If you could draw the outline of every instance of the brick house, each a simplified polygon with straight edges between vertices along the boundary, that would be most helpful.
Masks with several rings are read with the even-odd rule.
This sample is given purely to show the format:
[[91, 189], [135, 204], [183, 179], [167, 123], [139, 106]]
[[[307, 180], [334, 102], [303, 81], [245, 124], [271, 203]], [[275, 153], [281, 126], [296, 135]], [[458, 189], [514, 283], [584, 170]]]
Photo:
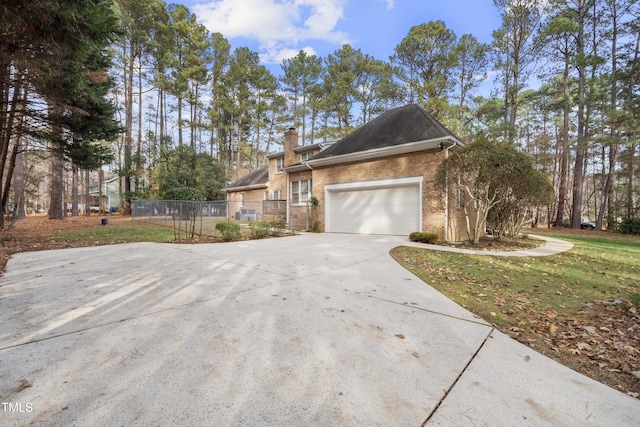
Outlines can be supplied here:
[[[414, 231], [435, 232], [444, 240], [462, 240], [466, 230], [459, 192], [452, 188], [447, 191], [435, 186], [435, 175], [438, 166], [453, 148], [465, 145], [457, 137], [418, 105], [408, 105], [384, 113], [344, 138], [330, 145], [317, 144], [299, 147], [297, 130], [291, 129], [285, 133], [283, 152], [268, 155], [268, 164], [238, 180], [226, 188], [228, 199], [242, 204], [250, 200], [286, 200], [286, 218], [297, 229], [310, 228], [315, 221], [318, 231], [348, 233], [407, 235]], [[318, 199], [319, 205], [312, 220], [308, 201], [313, 195]]]

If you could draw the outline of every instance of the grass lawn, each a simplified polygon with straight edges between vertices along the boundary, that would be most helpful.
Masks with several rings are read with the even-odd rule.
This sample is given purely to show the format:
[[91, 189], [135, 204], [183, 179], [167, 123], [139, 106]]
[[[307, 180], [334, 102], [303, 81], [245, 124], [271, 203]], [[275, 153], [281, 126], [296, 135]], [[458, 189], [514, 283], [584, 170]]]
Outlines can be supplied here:
[[391, 254], [399, 263], [445, 295], [504, 332], [571, 367], [639, 398], [640, 380], [631, 373], [640, 370], [640, 318], [638, 314], [640, 303], [640, 238], [608, 233], [555, 234], [551, 235], [571, 242], [576, 246], [568, 252], [548, 257], [505, 257], [475, 256], [403, 247], [395, 249]]
[[[59, 242], [63, 241], [72, 244], [91, 245], [132, 242], [167, 242], [187, 240], [190, 235], [183, 230], [179, 232], [174, 232], [173, 227], [174, 223], [170, 220], [166, 222], [151, 223], [140, 221], [134, 221], [129, 218], [126, 222], [122, 221], [111, 221], [108, 226], [58, 232], [51, 234], [52, 240]], [[221, 233], [215, 229], [215, 225], [221, 221], [205, 220], [201, 224], [198, 220], [195, 225], [196, 235], [194, 241], [210, 241], [210, 237], [222, 239]], [[244, 238], [250, 236], [252, 230], [241, 225], [241, 233]], [[177, 223], [176, 226], [188, 227], [185, 221]], [[202, 236], [198, 235], [202, 229]]]
[[174, 233], [172, 229], [156, 225], [133, 221], [128, 220], [126, 224], [122, 223], [76, 230], [60, 231], [52, 234], [50, 239], [56, 242], [66, 242], [73, 245], [79, 244], [84, 246], [89, 245], [111, 244], [129, 242], [169, 242], [174, 240]]

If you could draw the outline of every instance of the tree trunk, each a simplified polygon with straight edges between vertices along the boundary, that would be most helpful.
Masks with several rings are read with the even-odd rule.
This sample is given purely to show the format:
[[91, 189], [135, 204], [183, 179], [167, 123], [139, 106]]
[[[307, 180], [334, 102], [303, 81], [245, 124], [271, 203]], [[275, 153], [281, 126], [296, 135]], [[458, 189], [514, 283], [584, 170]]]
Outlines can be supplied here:
[[[143, 113], [143, 98], [142, 94], [143, 90], [142, 73], [142, 62], [140, 62], [138, 69], [138, 123], [137, 136], [136, 159], [136, 176], [142, 175], [140, 170], [142, 167], [141, 161], [142, 159], [141, 155], [142, 147], [142, 135], [143, 119], [142, 121]], [[140, 190], [139, 185], [139, 179], [135, 179], [135, 184], [134, 191], [137, 192]]]
[[183, 100], [182, 96], [178, 96], [177, 99], [177, 116], [178, 138], [178, 145], [181, 146], [183, 145], [183, 127], [182, 116]]
[[569, 78], [569, 65], [568, 58], [565, 58], [565, 64], [563, 76], [563, 125], [561, 139], [562, 137], [562, 150], [561, 155], [559, 177], [558, 198], [557, 211], [554, 226], [559, 227], [563, 225], [563, 223], [567, 193], [568, 158], [569, 156], [569, 113], [570, 109]]
[[4, 186], [2, 194], [2, 212], [3, 216], [7, 210], [7, 206], [9, 198], [9, 194], [15, 165], [20, 146], [20, 137], [19, 133], [15, 133], [13, 137], [13, 144], [9, 161], [7, 173], [7, 176], [4, 182]]
[[84, 189], [85, 211], [85, 216], [90, 216], [91, 212], [90, 199], [90, 177], [89, 170], [85, 170], [84, 173]]
[[[583, 173], [586, 150], [585, 129], [585, 64], [579, 63], [577, 67], [579, 75], [578, 82], [578, 116], [577, 143], [575, 164], [573, 178], [573, 200], [572, 207], [571, 228], [576, 229], [580, 229], [581, 223], [583, 197], [584, 177]], [[579, 58], [584, 57], [584, 33], [585, 11], [585, 0], [578, 0], [579, 26], [579, 30], [577, 40], [577, 54]]]
[[64, 219], [63, 182], [64, 160], [62, 147], [63, 145], [61, 129], [58, 128], [54, 130], [57, 139], [53, 142], [53, 147], [51, 161], [51, 172], [50, 195], [50, 203], [48, 215], [48, 219], [60, 220]]
[[[605, 208], [608, 213], [607, 227], [610, 229], [612, 225], [612, 205], [613, 185], [615, 178], [615, 169], [619, 152], [619, 144], [613, 140], [617, 139], [616, 122], [612, 121], [610, 127], [610, 136], [612, 140], [609, 147], [609, 168], [604, 180], [602, 188], [600, 208], [597, 212], [596, 225], [596, 230], [602, 230], [604, 219]], [[611, 69], [611, 85], [610, 114], [616, 110], [617, 98], [617, 33], [618, 35], [616, 6], [614, 1], [613, 7], [614, 12], [612, 16]], [[603, 148], [603, 157], [602, 161], [603, 175], [606, 162], [604, 156], [604, 145]], [[596, 6], [594, 1], [594, 10]], [[594, 31], [594, 39], [595, 39], [595, 29]], [[596, 46], [595, 40], [593, 45]]]
[[24, 190], [25, 190], [24, 161], [23, 153], [21, 147], [19, 147], [16, 159], [14, 178], [15, 208], [15, 219], [24, 219], [26, 216], [26, 207]]
[[132, 168], [132, 151], [133, 137], [132, 133], [133, 119], [133, 80], [134, 62], [135, 58], [132, 47], [130, 47], [130, 54], [128, 58], [129, 62], [126, 66], [125, 77], [125, 133], [124, 156], [124, 170], [122, 175], [124, 176], [124, 198], [121, 198], [121, 202], [123, 214], [130, 215], [130, 203], [129, 196], [132, 190], [131, 182]]
[[302, 146], [306, 145], [306, 115], [307, 93], [304, 89], [303, 91], [302, 110]]
[[238, 123], [237, 147], [236, 160], [236, 167], [235, 176], [237, 180], [240, 176], [241, 156], [242, 129], [242, 119], [240, 116]]
[[[13, 81], [10, 63], [2, 61], [5, 66], [3, 68], [3, 85], [6, 89], [1, 100], [2, 104], [0, 111], [4, 114], [0, 123], [0, 184], [3, 184], [0, 189], [7, 188], [7, 191], [0, 191], [0, 229], [4, 228], [5, 215], [8, 202], [8, 196], [11, 180], [15, 159], [12, 161], [10, 155], [11, 140], [14, 140], [14, 145], [19, 139], [19, 134], [16, 130], [16, 124], [22, 121], [22, 115], [18, 112], [24, 109], [26, 93], [26, 77], [21, 74], [20, 70], [14, 69]], [[10, 100], [10, 92], [9, 88], [13, 82], [13, 95]]]
[[628, 178], [627, 210], [626, 218], [634, 218], [635, 214], [635, 184], [634, 180], [635, 172], [635, 157], [636, 145], [634, 141], [629, 144], [629, 161], [627, 178]]
[[73, 217], [77, 217], [79, 214], [79, 188], [78, 190], [79, 182], [79, 171], [77, 165], [73, 164], [72, 167], [72, 207], [71, 211]]

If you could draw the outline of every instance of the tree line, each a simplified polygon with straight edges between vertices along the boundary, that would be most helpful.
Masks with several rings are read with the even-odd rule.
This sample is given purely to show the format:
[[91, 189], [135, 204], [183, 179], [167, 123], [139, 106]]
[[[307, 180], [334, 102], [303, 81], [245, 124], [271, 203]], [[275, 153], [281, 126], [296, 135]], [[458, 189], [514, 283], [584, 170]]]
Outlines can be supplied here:
[[[215, 166], [217, 187], [264, 163], [264, 154], [276, 150], [286, 127], [299, 127], [303, 144], [339, 139], [388, 109], [416, 102], [469, 143], [484, 138], [513, 145], [533, 159], [535, 168], [546, 174], [555, 189], [556, 199], [534, 214], [541, 220], [578, 227], [584, 215], [596, 219], [598, 229], [621, 218], [638, 216], [637, 161], [638, 142], [640, 5], [634, 0], [493, 0], [501, 21], [489, 44], [479, 42], [473, 34], [456, 35], [443, 21], [433, 21], [412, 27], [387, 59], [375, 58], [347, 44], [323, 58], [303, 51], [282, 62], [277, 76], [261, 63], [258, 53], [244, 47], [233, 49], [223, 34], [208, 31], [187, 7], [156, 0], [70, 1], [33, 1], [27, 9], [2, 0], [2, 68], [9, 78], [3, 80], [2, 160], [5, 188], [12, 157], [3, 154], [24, 149], [15, 140], [35, 141], [85, 170], [109, 160], [96, 140], [110, 142], [115, 156], [111, 166], [123, 177], [124, 210], [131, 198], [157, 195], [159, 186], [189, 185], [188, 181], [169, 180], [161, 171], [175, 170], [176, 159], [205, 159]], [[56, 126], [54, 106], [46, 104], [56, 96], [56, 85], [36, 85], [36, 80], [27, 82], [28, 98], [41, 106], [39, 113], [46, 121], [19, 127], [7, 124], [13, 107], [20, 109], [12, 97], [21, 90], [19, 75], [24, 59], [15, 54], [11, 30], [24, 24], [22, 40], [45, 45], [44, 28], [26, 18], [28, 12], [41, 13], [54, 4], [62, 14], [65, 8], [97, 8], [84, 14], [87, 40], [97, 37], [102, 68], [111, 59], [105, 79], [105, 105], [114, 107], [116, 123], [123, 129], [115, 135], [107, 132], [78, 147], [73, 158], [69, 150], [57, 150], [49, 134], [59, 133], [59, 145], [67, 147], [81, 131], [64, 122]], [[79, 68], [63, 80], [77, 81], [87, 59], [70, 52], [48, 66]], [[492, 75], [493, 93], [478, 95], [478, 87]], [[89, 31], [91, 18], [108, 19], [110, 25]], [[30, 76], [46, 61], [40, 58], [26, 67]], [[65, 113], [84, 111], [76, 118], [89, 117], [87, 108], [68, 108]], [[201, 191], [214, 197], [222, 196], [218, 188]], [[26, 57], [32, 54], [30, 45], [23, 42]], [[64, 25], [59, 25], [60, 37], [64, 40]]]

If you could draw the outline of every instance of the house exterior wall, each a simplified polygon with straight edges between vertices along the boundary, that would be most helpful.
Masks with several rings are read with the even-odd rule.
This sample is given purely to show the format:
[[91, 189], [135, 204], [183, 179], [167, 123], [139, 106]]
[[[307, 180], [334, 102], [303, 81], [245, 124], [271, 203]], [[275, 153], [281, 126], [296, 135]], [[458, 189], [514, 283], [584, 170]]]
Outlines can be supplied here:
[[[374, 159], [367, 161], [339, 164], [313, 170], [313, 193], [318, 199], [320, 203], [317, 215], [320, 231], [324, 231], [325, 217], [325, 198], [324, 189], [325, 185], [372, 180], [416, 176], [422, 176], [422, 230], [415, 230], [436, 233], [441, 238], [445, 238], [445, 209], [446, 201], [444, 190], [436, 187], [435, 178], [437, 167], [444, 159], [444, 151], [439, 149]], [[448, 231], [449, 240], [458, 240], [460, 215], [455, 203], [455, 192], [451, 192], [449, 196], [449, 209], [450, 215]]]
[[238, 191], [228, 192], [227, 199], [231, 202], [241, 204], [242, 195], [244, 194], [245, 205], [252, 204], [258, 202], [262, 202], [264, 199], [264, 192], [267, 191], [267, 188], [263, 188], [259, 189], [255, 189], [243, 191]]
[[[290, 211], [288, 217], [293, 224], [294, 230], [310, 230], [313, 226], [311, 215], [310, 206], [306, 203], [302, 203], [295, 205], [293, 203], [289, 203], [289, 207]], [[310, 179], [313, 180], [314, 171], [309, 170], [304, 171], [289, 173], [289, 183]], [[315, 185], [312, 180], [312, 196], [318, 197], [315, 191]], [[292, 200], [290, 192], [291, 190], [291, 184], [289, 184], [289, 192], [286, 196], [288, 201]]]
[[287, 195], [286, 174], [284, 171], [280, 172], [276, 171], [277, 162], [276, 159], [270, 159], [268, 164], [269, 188], [269, 199], [274, 201], [273, 192], [280, 190], [281, 195], [280, 199], [287, 199]]
[[[264, 203], [264, 192], [267, 191], [267, 187], [263, 188], [240, 191], [227, 192], [228, 210], [228, 215], [230, 219], [249, 220], [257, 220], [262, 218]], [[244, 194], [244, 201], [242, 201], [242, 197]]]
[[[240, 201], [243, 193], [245, 202], [242, 207], [252, 209], [263, 204], [264, 192], [268, 190], [270, 200], [274, 200], [274, 191], [279, 190], [281, 200], [287, 200], [287, 220], [295, 230], [308, 230], [325, 231], [325, 185], [408, 177], [421, 177], [422, 196], [421, 229], [415, 231], [434, 232], [442, 239], [453, 241], [466, 240], [467, 236], [463, 206], [464, 200], [458, 201], [458, 197], [464, 198], [463, 194], [457, 195], [454, 186], [450, 186], [447, 199], [445, 190], [436, 186], [436, 173], [446, 154], [446, 150], [432, 149], [433, 150], [402, 154], [350, 163], [337, 164], [292, 172], [276, 172], [277, 158], [270, 158], [268, 165], [268, 187], [244, 191], [228, 191], [228, 201], [235, 202], [230, 205], [230, 214], [233, 218], [240, 207]], [[292, 204], [291, 191], [291, 182], [312, 179], [312, 193], [319, 201], [319, 206], [315, 213], [308, 203]], [[296, 129], [291, 129], [285, 133], [284, 144], [284, 167], [300, 164], [300, 154], [294, 151], [298, 142], [298, 135]], [[313, 149], [314, 154], [320, 150]], [[449, 215], [445, 215], [447, 208]]]

